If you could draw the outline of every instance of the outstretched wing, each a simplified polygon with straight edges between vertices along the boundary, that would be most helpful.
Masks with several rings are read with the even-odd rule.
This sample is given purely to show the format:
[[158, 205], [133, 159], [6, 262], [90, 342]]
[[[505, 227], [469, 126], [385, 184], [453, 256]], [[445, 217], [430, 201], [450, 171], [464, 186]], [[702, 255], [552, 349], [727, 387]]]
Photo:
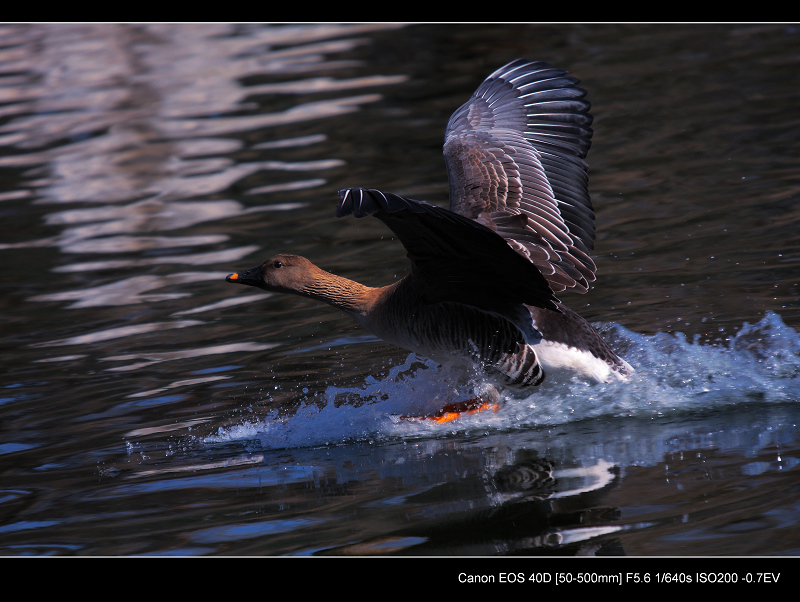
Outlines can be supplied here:
[[577, 87], [578, 80], [546, 63], [517, 59], [490, 75], [467, 102], [452, 115], [446, 131], [444, 153], [449, 175], [451, 211], [475, 220], [501, 235], [512, 248], [535, 264], [556, 292], [570, 289], [584, 293], [595, 278], [595, 264], [588, 254], [594, 245], [594, 215], [588, 192], [588, 167], [584, 160], [590, 146], [592, 117], [588, 113], [590, 106], [584, 99], [585, 91]]
[[386, 224], [397, 236], [407, 251], [414, 273], [430, 302], [454, 301], [486, 309], [496, 308], [521, 303], [558, 311], [555, 297], [549, 285], [536, 266], [513, 250], [501, 237], [479, 223], [440, 207], [372, 189], [351, 188], [339, 191], [340, 201], [335, 212], [338, 218], [352, 213], [355, 217], [375, 216]]

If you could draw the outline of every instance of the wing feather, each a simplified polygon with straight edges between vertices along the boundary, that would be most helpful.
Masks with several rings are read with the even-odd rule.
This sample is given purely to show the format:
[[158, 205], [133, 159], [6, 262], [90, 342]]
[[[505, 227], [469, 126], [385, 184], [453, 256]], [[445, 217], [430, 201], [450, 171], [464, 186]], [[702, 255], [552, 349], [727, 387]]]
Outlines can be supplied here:
[[[595, 265], [589, 254], [594, 245], [595, 230], [593, 209], [588, 192], [588, 168], [584, 159], [590, 147], [592, 134], [590, 108], [577, 79], [545, 63], [517, 59], [498, 70], [486, 79], [468, 102], [455, 111], [448, 124], [444, 148], [450, 184], [450, 210], [480, 223], [504, 237], [512, 248], [535, 264], [556, 292], [569, 289], [584, 293], [595, 278]], [[524, 215], [527, 219], [517, 219], [513, 215]]]
[[337, 217], [353, 214], [356, 218], [374, 216], [384, 222], [395, 234], [406, 249], [414, 271], [415, 278], [429, 303], [453, 301], [495, 311], [519, 303], [546, 308], [558, 311], [557, 300], [548, 282], [536, 265], [527, 260], [523, 254], [515, 252], [503, 238], [478, 222], [431, 204], [372, 189], [351, 188], [339, 191], [340, 200], [336, 212]]

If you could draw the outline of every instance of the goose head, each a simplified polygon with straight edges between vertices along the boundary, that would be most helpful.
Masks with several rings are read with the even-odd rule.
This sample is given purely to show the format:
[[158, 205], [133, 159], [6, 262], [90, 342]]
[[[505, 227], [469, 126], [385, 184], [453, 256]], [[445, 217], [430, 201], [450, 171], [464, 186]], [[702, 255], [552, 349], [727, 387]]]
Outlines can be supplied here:
[[227, 282], [235, 283], [252, 286], [271, 292], [290, 293], [303, 295], [307, 290], [315, 288], [315, 284], [325, 280], [326, 273], [307, 259], [301, 256], [289, 254], [278, 254], [268, 259], [262, 263], [244, 272], [229, 274], [226, 278]]
[[351, 280], [337, 276], [320, 268], [304, 257], [290, 254], [279, 254], [244, 272], [231, 274], [226, 277], [226, 282], [237, 283], [256, 287], [266, 291], [293, 294], [321, 301], [355, 314], [363, 314], [371, 309], [375, 302], [376, 290]]

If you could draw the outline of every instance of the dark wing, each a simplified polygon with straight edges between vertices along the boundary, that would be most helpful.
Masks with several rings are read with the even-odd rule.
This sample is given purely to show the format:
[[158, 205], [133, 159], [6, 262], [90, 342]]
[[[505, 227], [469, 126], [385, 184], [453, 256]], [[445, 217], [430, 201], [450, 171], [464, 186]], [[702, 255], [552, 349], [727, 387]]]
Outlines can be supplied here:
[[584, 99], [585, 91], [577, 87], [578, 80], [546, 63], [517, 59], [490, 75], [467, 102], [452, 115], [446, 131], [444, 151], [449, 177], [451, 211], [478, 221], [506, 239], [509, 245], [536, 265], [556, 292], [571, 288], [585, 293], [589, 282], [594, 281], [595, 265], [588, 253], [593, 248], [595, 232], [594, 215], [588, 192], [588, 167], [584, 160], [590, 146], [592, 117], [588, 113], [590, 106]]
[[338, 218], [352, 213], [355, 217], [375, 216], [386, 224], [397, 236], [405, 248], [412, 263], [413, 272], [429, 302], [454, 301], [488, 309], [521, 303], [558, 311], [555, 297], [549, 285], [536, 266], [513, 250], [501, 237], [477, 222], [440, 207], [372, 189], [351, 188], [339, 191], [340, 201], [335, 212]]

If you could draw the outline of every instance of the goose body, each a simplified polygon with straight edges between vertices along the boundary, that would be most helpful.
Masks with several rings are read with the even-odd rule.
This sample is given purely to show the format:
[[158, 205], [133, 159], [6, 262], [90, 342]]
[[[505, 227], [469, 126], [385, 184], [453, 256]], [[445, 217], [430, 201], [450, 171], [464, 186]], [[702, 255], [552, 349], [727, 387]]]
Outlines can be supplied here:
[[400, 281], [376, 289], [324, 271], [305, 258], [288, 254], [277, 255], [248, 271], [227, 276], [228, 281], [320, 300], [347, 312], [366, 329], [386, 341], [441, 363], [476, 364], [501, 385], [521, 388], [539, 384], [550, 370], [566, 370], [596, 381], [627, 378], [634, 370], [619, 358], [591, 325], [563, 304], [554, 294], [567, 290], [586, 292], [596, 270], [589, 253], [594, 243], [594, 215], [589, 195], [585, 157], [590, 145], [592, 119], [577, 80], [547, 64], [516, 59], [488, 77], [469, 100], [453, 114], [447, 128], [444, 149], [450, 184], [450, 209], [372, 189], [352, 188], [340, 191], [336, 215], [373, 216], [384, 222], [404, 245], [411, 263], [411, 272]]

